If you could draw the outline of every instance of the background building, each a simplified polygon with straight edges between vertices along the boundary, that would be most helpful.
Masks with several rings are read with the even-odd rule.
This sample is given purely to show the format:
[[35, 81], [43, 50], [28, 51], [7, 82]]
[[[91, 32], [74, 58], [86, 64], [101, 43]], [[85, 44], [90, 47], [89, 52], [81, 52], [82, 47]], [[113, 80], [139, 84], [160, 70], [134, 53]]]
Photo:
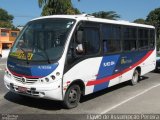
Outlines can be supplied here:
[[16, 38], [19, 33], [19, 30], [13, 30], [6, 28], [0, 28], [0, 54], [2, 54], [2, 49], [12, 48], [11, 47]]

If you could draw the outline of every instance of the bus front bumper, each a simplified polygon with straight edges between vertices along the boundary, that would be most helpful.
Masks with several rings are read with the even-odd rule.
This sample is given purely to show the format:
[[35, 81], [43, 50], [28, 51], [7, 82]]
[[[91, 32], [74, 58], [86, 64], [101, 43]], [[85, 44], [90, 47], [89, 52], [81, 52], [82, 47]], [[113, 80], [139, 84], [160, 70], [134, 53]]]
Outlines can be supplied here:
[[6, 74], [4, 77], [4, 83], [7, 88], [8, 89], [13, 92], [19, 94], [31, 97], [40, 98], [48, 99], [53, 100], [61, 100], [59, 101], [63, 100], [62, 93], [62, 91], [61, 80], [58, 80], [55, 82], [47, 84], [34, 84], [30, 85], [21, 83], [14, 80], [15, 79], [9, 78]]

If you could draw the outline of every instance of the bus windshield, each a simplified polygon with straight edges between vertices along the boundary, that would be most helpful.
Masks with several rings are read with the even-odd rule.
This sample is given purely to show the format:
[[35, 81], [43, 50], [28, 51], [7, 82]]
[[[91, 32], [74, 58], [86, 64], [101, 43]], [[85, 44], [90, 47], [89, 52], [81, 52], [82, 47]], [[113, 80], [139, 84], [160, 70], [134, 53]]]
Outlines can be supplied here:
[[75, 20], [71, 19], [51, 19], [47, 18], [49, 19], [42, 19], [29, 22], [22, 31], [14, 44], [10, 52], [9, 56], [20, 60], [35, 61], [46, 61], [51, 62], [49, 61], [54, 61], [61, 57], [64, 47], [66, 41], [71, 29], [75, 22]]

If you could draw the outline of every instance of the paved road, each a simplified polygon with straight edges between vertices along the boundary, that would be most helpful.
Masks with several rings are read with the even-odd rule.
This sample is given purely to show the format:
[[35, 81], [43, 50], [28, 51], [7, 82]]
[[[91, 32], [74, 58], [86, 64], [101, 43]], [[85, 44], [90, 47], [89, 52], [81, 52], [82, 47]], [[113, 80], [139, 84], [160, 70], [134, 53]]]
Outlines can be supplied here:
[[[4, 73], [6, 64], [6, 59], [0, 59], [0, 98], [1, 98], [2, 94], [5, 94], [7, 89], [4, 87], [3, 80]], [[1, 100], [1, 99], [0, 99], [0, 100]]]
[[6, 60], [1, 60], [0, 63], [0, 113], [19, 114], [64, 114], [98, 114], [116, 114], [114, 113], [123, 114], [150, 114], [148, 113], [160, 114], [160, 81], [160, 73], [149, 73], [143, 77], [141, 81], [136, 86], [132, 86], [127, 82], [121, 84], [102, 91], [86, 96], [81, 99], [81, 102], [78, 107], [70, 110], [67, 110], [63, 108], [61, 102], [54, 101], [41, 99], [27, 98], [20, 97], [19, 95], [10, 92], [4, 87], [3, 82], [3, 78]]

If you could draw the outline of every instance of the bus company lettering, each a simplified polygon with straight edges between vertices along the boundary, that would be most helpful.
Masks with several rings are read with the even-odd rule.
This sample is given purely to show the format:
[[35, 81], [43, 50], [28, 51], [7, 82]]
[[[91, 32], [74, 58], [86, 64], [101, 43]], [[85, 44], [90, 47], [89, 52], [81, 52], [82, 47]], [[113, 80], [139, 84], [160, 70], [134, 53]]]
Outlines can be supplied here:
[[52, 67], [50, 66], [38, 66], [39, 69], [52, 69]]
[[104, 65], [102, 66], [107, 67], [115, 65], [115, 61], [109, 61], [111, 62], [106, 62], [102, 64]]
[[121, 60], [121, 64], [133, 63], [132, 62], [132, 60], [130, 59], [122, 58]]

